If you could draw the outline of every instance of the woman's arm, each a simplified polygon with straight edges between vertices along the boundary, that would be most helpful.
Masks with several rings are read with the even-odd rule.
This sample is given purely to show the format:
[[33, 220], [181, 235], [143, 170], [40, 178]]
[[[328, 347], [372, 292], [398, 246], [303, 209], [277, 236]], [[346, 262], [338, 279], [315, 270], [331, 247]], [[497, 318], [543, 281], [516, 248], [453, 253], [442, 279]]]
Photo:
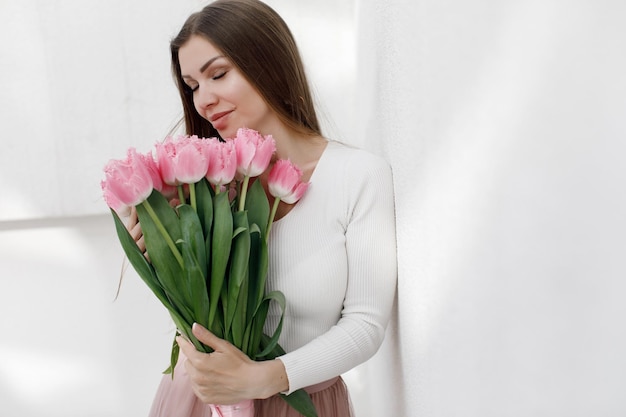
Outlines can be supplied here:
[[347, 287], [339, 321], [327, 331], [303, 346], [279, 358], [285, 365], [290, 383], [290, 392], [331, 378], [346, 372], [373, 356], [381, 345], [390, 316], [396, 289], [397, 267], [393, 179], [390, 166], [381, 158], [363, 151], [349, 150], [339, 156], [335, 177], [346, 201], [345, 246], [347, 266]]

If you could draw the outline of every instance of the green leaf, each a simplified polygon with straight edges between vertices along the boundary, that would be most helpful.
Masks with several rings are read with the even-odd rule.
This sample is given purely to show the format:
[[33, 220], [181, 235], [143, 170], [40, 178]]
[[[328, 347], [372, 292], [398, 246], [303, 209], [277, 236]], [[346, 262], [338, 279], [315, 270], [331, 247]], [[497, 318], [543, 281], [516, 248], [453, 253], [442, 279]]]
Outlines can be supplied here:
[[[190, 244], [195, 258], [200, 266], [206, 265], [206, 260], [205, 241], [200, 220], [198, 215], [191, 206], [184, 204], [178, 207], [178, 211], [180, 220], [181, 240]], [[203, 271], [203, 275], [206, 275], [206, 271]]]
[[235, 310], [231, 327], [232, 341], [234, 345], [242, 350], [246, 355], [250, 356], [249, 352], [246, 351], [247, 344], [245, 335], [247, 327], [246, 322], [247, 315], [246, 311], [247, 305], [248, 281], [249, 280], [245, 279], [238, 290]]
[[141, 251], [121, 220], [115, 212], [111, 210], [114, 220], [117, 234], [123, 249], [131, 264], [140, 277], [152, 292], [167, 309], [175, 322], [175, 323], [189, 323], [180, 313], [176, 305], [174, 305], [162, 287], [152, 264], [148, 262], [144, 255]]
[[214, 192], [207, 180], [204, 177], [202, 180], [195, 184], [196, 194], [196, 199], [198, 214], [202, 227], [203, 233], [205, 236], [209, 236], [213, 220], [213, 200]]
[[194, 315], [194, 320], [205, 327], [208, 327], [209, 310], [209, 301], [206, 289], [206, 273], [205, 269], [206, 261], [206, 257], [205, 246], [200, 221], [194, 209], [186, 203], [178, 207], [182, 235], [182, 239], [179, 241], [184, 262], [184, 273], [185, 283], [178, 288], [186, 289], [186, 295]]
[[305, 417], [318, 417], [316, 409], [310, 396], [304, 389], [299, 389], [288, 395], [280, 394], [281, 398], [286, 401], [289, 405]]
[[252, 233], [253, 229], [257, 229], [256, 224], [251, 227], [251, 244], [249, 264], [249, 289], [248, 310], [250, 314], [255, 311], [257, 307], [261, 302], [265, 293], [265, 287], [268, 270], [268, 246], [262, 234]]
[[247, 281], [248, 273], [248, 265], [250, 249], [250, 236], [248, 230], [248, 221], [247, 212], [241, 211], [233, 214], [233, 218], [235, 230], [243, 229], [243, 232], [239, 233], [234, 237], [231, 252], [231, 260], [229, 274], [227, 300], [225, 307], [225, 327], [227, 332], [231, 330], [235, 346], [241, 348], [245, 329], [245, 324], [247, 301], [247, 285], [243, 285], [244, 281]]
[[259, 355], [260, 351], [260, 345], [263, 335], [264, 335], [263, 330], [269, 310], [270, 303], [269, 300], [267, 302], [263, 302], [258, 305], [253, 314], [253, 318], [249, 323], [249, 337], [248, 352], [252, 353], [249, 356], [255, 360], [263, 359], [263, 356]]
[[176, 333], [173, 341], [172, 348], [170, 356], [170, 364], [168, 368], [162, 373], [165, 374], [171, 374], [171, 377], [173, 381], [174, 375], [174, 370], [178, 360], [180, 348], [176, 340], [176, 336], [178, 336], [178, 333]]
[[140, 277], [168, 310], [172, 311], [172, 306], [157, 277], [153, 267], [147, 260], [115, 211], [111, 210], [115, 225], [118, 238], [125, 253], [131, 264]]
[[206, 292], [210, 290], [208, 279], [210, 275], [211, 267], [211, 230], [213, 219], [213, 202], [214, 192], [207, 180], [204, 178], [196, 184], [196, 198], [197, 202], [198, 216], [202, 225], [202, 229], [205, 240], [206, 264], [206, 271], [207, 283]]
[[270, 339], [266, 342], [264, 350], [258, 354], [259, 357], [263, 357], [268, 355], [278, 344], [278, 340], [280, 336], [282, 329], [284, 317], [284, 313], [286, 305], [286, 301], [285, 297], [283, 293], [279, 291], [272, 291], [265, 296], [263, 301], [268, 303], [272, 301], [277, 301], [281, 309], [281, 317], [278, 325], [274, 333]]
[[[137, 206], [140, 224], [142, 220], [141, 217], [148, 217], [152, 223], [156, 226], [162, 225], [165, 230], [166, 236], [160, 231], [160, 239], [164, 244], [167, 235], [174, 242], [180, 239], [180, 231], [177, 214], [166, 199], [160, 192], [154, 190], [145, 202]], [[156, 224], [154, 219], [145, 210], [146, 206], [152, 209], [157, 218], [159, 225]], [[142, 225], [142, 232], [144, 228]]]
[[213, 331], [213, 325], [217, 311], [218, 304], [225, 278], [232, 243], [233, 225], [233, 220], [227, 193], [218, 193], [213, 199], [213, 227], [211, 239], [211, 267], [209, 295], [210, 304], [209, 317], [209, 329]]
[[236, 237], [241, 233], [246, 231], [248, 229], [245, 227], [238, 227], [234, 230], [232, 238], [234, 239]]
[[257, 178], [249, 188], [245, 204], [245, 208], [248, 212], [249, 225], [256, 224], [261, 231], [261, 236], [265, 236], [270, 210], [268, 199], [260, 180]]
[[[137, 206], [137, 213], [144, 237], [147, 251], [161, 286], [174, 307], [184, 318], [184, 322], [193, 323], [192, 314], [179, 287], [179, 280], [184, 271], [165, 240], [161, 231], [146, 209], [143, 204]], [[147, 201], [152, 207], [171, 239], [175, 242], [181, 239], [181, 231], [178, 217], [174, 210], [160, 193], [154, 191]]]

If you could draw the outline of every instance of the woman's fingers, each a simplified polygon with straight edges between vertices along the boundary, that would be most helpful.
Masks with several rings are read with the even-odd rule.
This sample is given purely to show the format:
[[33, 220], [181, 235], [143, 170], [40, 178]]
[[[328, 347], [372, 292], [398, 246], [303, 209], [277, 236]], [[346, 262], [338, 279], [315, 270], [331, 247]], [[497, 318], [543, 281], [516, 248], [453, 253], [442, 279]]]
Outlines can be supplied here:
[[233, 346], [225, 340], [217, 337], [211, 332], [201, 325], [197, 323], [193, 323], [192, 328], [192, 332], [197, 339], [201, 342], [210, 347], [216, 351], [223, 351]]
[[[202, 326], [196, 323], [194, 323], [192, 327], [192, 332], [197, 339], [205, 345], [213, 349], [215, 353], [219, 352], [222, 353], [227, 352], [232, 349], [236, 351], [237, 349], [225, 340], [219, 338]], [[207, 359], [207, 355], [196, 350], [195, 346], [185, 337], [179, 335], [176, 339], [185, 356], [197, 366], [202, 366], [202, 362]]]
[[227, 341], [218, 337], [200, 325], [194, 324], [192, 331], [194, 336], [200, 341], [215, 350], [208, 354], [197, 351], [192, 343], [182, 336], [176, 338], [182, 352], [186, 357], [185, 367], [189, 376], [194, 392], [204, 403], [231, 404], [249, 398], [249, 376], [251, 360], [241, 351]]
[[187, 338], [183, 336], [178, 336], [177, 335], [176, 340], [181, 350], [187, 358], [193, 357], [198, 351], [195, 348]]
[[144, 240], [143, 234], [141, 234], [141, 230], [139, 228], [139, 232], [138, 236], [140, 236], [138, 239], [133, 236], [137, 244], [141, 251], [145, 253], [146, 252], [146, 248]]
[[127, 221], [126, 227], [130, 234], [133, 239], [137, 244], [139, 248], [144, 254], [145, 258], [149, 260], [148, 253], [147, 255], [146, 248], [144, 238], [140, 224], [138, 220], [137, 212], [135, 207], [132, 206], [130, 214]]
[[138, 217], [137, 212], [135, 207], [131, 207], [130, 212], [128, 216], [126, 226], [129, 231], [131, 230], [138, 221]]

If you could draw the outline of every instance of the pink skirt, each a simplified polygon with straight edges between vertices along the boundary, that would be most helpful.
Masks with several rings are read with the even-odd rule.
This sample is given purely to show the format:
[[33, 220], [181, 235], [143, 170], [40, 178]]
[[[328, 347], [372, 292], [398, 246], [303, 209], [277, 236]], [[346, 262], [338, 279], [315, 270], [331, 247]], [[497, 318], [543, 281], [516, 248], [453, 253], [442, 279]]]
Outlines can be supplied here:
[[[347, 388], [341, 376], [304, 389], [310, 394], [317, 411], [318, 417], [353, 417], [353, 411], [351, 405]], [[301, 417], [301, 414], [297, 412], [286, 403], [280, 396], [277, 395], [264, 400], [255, 400], [255, 417]]]
[[[148, 417], [211, 417], [212, 413], [209, 406], [198, 399], [192, 389], [185, 369], [180, 360], [175, 369], [175, 377], [172, 381], [171, 375], [164, 375], [159, 386]], [[304, 389], [311, 395], [319, 417], [354, 417], [347, 388], [343, 380], [338, 377]], [[264, 400], [255, 400], [255, 417], [301, 417], [301, 415], [291, 408], [280, 396], [277, 395]]]

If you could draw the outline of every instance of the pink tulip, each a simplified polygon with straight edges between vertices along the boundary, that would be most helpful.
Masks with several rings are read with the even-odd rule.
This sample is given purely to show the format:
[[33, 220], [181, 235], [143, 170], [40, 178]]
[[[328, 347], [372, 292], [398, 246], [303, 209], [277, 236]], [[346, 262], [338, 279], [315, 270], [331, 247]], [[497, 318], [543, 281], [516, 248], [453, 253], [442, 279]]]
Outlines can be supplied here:
[[174, 166], [174, 161], [176, 154], [176, 145], [174, 139], [169, 136], [161, 143], [157, 142], [155, 145], [157, 164], [163, 180], [167, 185], [177, 185], [176, 182]]
[[270, 171], [268, 179], [268, 187], [271, 195], [288, 204], [293, 204], [299, 200], [304, 194], [309, 184], [301, 181], [302, 173], [299, 168], [287, 160], [278, 160], [274, 165]]
[[177, 188], [164, 183], [158, 166], [151, 152], [146, 153], [148, 154], [137, 154], [143, 161], [148, 169], [152, 179], [153, 183], [153, 188], [158, 191], [162, 193], [168, 200], [177, 195]]
[[153, 184], [153, 188], [159, 191], [163, 188], [163, 181], [160, 172], [151, 152], [146, 153], [148, 154], [137, 154], [137, 157], [141, 160], [148, 170], [152, 180]]
[[234, 141], [222, 142], [216, 138], [204, 140], [204, 147], [205, 155], [209, 162], [206, 177], [209, 182], [215, 186], [220, 187], [231, 182], [234, 178], [237, 171], [237, 158]]
[[137, 205], [147, 199], [153, 189], [153, 183], [151, 175], [143, 157], [138, 154], [134, 148], [130, 148], [127, 152], [127, 158], [123, 160], [112, 160], [108, 162], [104, 169], [105, 175], [105, 180], [101, 184], [105, 200], [109, 206], [121, 215], [126, 213], [129, 207]]
[[174, 186], [186, 183], [188, 184], [195, 183], [205, 176], [208, 166], [208, 161], [204, 155], [202, 148], [201, 139], [194, 135], [190, 137], [186, 136], [179, 136], [177, 140], [168, 136], [164, 142], [156, 144], [157, 163], [163, 180], [166, 184]]
[[106, 204], [116, 212], [120, 216], [128, 216], [131, 211], [131, 207], [123, 203], [119, 200], [115, 194], [114, 194], [108, 189], [106, 181], [101, 181], [101, 187], [103, 191], [103, 194]]
[[178, 196], [178, 190], [176, 186], [169, 185], [165, 183], [164, 182], [160, 190], [158, 189], [157, 189], [165, 198], [169, 200], [177, 196]]
[[255, 177], [266, 171], [272, 156], [276, 149], [274, 140], [271, 135], [263, 136], [258, 132], [254, 130], [245, 128], [239, 128], [234, 141], [237, 158], [237, 172], [246, 177]]
[[182, 183], [191, 184], [197, 182], [205, 176], [208, 168], [209, 160], [205, 157], [201, 140], [196, 135], [178, 142], [177, 152], [176, 179]]

